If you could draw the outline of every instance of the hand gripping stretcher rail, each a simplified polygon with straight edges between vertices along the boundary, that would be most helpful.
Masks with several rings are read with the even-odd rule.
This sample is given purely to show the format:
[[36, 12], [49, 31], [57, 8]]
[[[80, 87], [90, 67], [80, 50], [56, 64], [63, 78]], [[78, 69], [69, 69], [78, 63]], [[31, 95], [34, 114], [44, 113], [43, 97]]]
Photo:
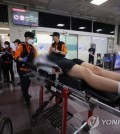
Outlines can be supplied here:
[[[115, 108], [120, 106], [120, 95], [114, 93], [102, 92], [94, 89], [88, 85], [87, 85], [85, 81], [71, 77], [65, 74], [60, 74], [61, 70], [57, 65], [53, 64], [52, 64], [41, 62], [34, 65], [28, 64], [30, 71], [28, 74], [31, 79], [36, 81], [39, 82], [39, 83], [41, 87], [40, 94], [40, 106], [33, 115], [32, 118], [33, 121], [36, 120], [39, 115], [48, 104], [55, 96], [56, 98], [56, 104], [58, 104], [62, 103], [62, 113], [61, 130], [61, 134], [66, 134], [67, 132], [67, 107], [68, 99], [70, 99], [77, 103], [86, 107], [89, 109], [88, 112], [88, 118], [92, 116], [93, 116], [93, 112], [96, 107], [99, 107], [103, 109], [108, 112], [120, 117], [120, 110], [117, 108]], [[74, 134], [81, 133], [85, 131], [88, 134], [91, 126], [89, 125], [87, 121], [79, 128], [79, 129], [74, 132]], [[52, 95], [48, 101], [44, 102], [43, 101], [43, 88], [44, 86], [49, 90], [51, 91]]]

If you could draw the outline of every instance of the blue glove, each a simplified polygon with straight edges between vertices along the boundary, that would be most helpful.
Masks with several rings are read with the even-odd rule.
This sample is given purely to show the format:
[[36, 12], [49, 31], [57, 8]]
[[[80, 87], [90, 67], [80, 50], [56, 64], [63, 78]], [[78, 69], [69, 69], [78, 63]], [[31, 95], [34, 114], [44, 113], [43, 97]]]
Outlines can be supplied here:
[[28, 58], [29, 57], [24, 57], [23, 60], [23, 62], [26, 62]]
[[6, 51], [5, 52], [6, 54], [10, 54], [10, 52]]

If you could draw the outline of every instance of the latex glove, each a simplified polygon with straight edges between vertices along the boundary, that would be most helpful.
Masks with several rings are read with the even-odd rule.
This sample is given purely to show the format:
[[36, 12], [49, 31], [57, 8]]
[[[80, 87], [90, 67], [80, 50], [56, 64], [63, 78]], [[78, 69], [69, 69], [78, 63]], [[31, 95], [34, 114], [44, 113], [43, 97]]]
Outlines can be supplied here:
[[26, 62], [28, 58], [29, 57], [25, 57], [21, 60], [24, 62]]
[[56, 49], [55, 52], [57, 53], [61, 52], [60, 51]]
[[6, 54], [11, 54], [7, 51], [5, 51]]

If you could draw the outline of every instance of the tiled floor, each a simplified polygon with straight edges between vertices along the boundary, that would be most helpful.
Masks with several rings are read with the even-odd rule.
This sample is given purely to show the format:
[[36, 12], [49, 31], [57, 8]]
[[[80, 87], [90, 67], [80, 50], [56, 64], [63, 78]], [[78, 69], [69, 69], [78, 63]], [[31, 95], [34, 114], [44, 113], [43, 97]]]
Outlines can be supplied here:
[[[36, 123], [31, 123], [31, 116], [34, 111], [38, 108], [39, 104], [39, 85], [32, 83], [30, 87], [29, 92], [32, 96], [31, 103], [31, 107], [29, 108], [26, 107], [21, 91], [20, 86], [17, 85], [17, 79], [16, 82], [13, 84], [8, 84], [0, 83], [0, 112], [4, 115], [11, 118], [13, 125], [14, 134], [57, 134], [61, 133], [51, 125], [50, 122], [43, 117], [41, 116], [39, 117]], [[100, 120], [100, 126], [95, 129], [90, 131], [91, 134], [107, 134], [105, 133], [114, 134], [120, 134], [120, 126], [110, 125], [111, 126], [103, 125], [102, 123], [102, 119], [115, 119], [120, 120], [120, 118], [109, 113], [101, 109], [97, 108], [96, 107], [94, 114], [99, 116]], [[75, 115], [81, 120], [82, 120], [87, 118], [87, 110], [85, 107], [81, 106], [74, 102], [70, 100], [69, 99], [69, 104], [68, 109], [71, 113]], [[68, 129], [67, 133], [70, 134], [72, 134], [76, 128], [80, 127], [81, 125], [81, 121], [80, 121], [75, 118], [73, 118], [68, 121]], [[45, 101], [51, 95], [49, 94], [45, 94]]]

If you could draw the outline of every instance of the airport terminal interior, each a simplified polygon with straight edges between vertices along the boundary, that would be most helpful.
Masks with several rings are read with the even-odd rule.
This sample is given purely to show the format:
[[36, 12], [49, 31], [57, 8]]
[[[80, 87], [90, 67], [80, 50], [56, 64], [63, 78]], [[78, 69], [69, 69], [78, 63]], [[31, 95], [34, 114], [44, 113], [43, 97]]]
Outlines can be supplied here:
[[120, 0], [0, 0], [0, 134], [108, 134], [120, 134]]

